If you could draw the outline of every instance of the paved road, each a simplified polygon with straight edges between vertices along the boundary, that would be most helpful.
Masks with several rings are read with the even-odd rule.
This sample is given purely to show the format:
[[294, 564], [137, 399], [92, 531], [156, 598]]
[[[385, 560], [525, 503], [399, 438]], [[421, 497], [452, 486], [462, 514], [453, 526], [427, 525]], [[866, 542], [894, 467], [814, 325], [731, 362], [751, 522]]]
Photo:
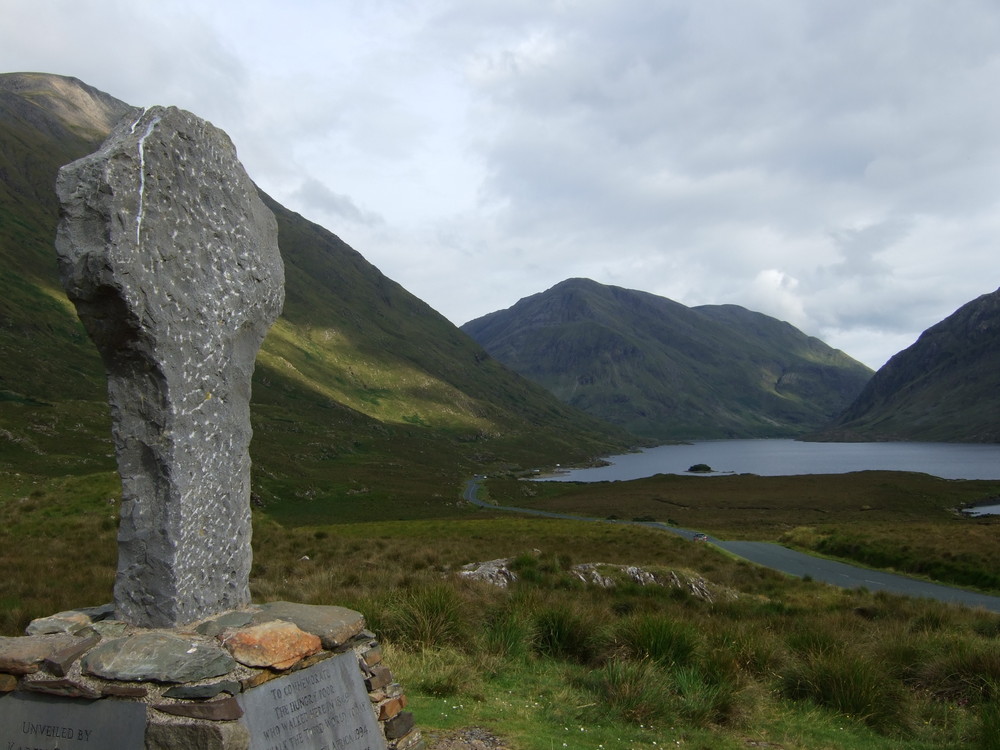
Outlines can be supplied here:
[[[709, 537], [709, 543], [746, 560], [798, 577], [809, 576], [815, 580], [846, 588], [866, 588], [873, 591], [880, 590], [912, 597], [932, 599], [948, 603], [955, 603], [974, 608], [978, 607], [1000, 613], [1000, 597], [977, 593], [894, 574], [869, 569], [812, 556], [773, 543], [744, 541], [727, 541]], [[640, 525], [659, 529], [690, 539], [698, 532], [655, 522], [642, 522], [599, 519], [510, 506], [493, 505], [478, 499], [479, 478], [467, 481], [463, 496], [465, 500], [481, 507], [538, 516], [582, 521]]]

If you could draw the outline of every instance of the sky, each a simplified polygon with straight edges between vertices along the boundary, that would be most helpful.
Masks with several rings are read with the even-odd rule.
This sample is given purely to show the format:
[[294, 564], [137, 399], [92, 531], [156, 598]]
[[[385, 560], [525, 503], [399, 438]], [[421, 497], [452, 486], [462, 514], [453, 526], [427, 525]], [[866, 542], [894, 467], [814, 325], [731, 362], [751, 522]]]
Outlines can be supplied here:
[[0, 72], [37, 71], [74, 76], [132, 105], [177, 105], [228, 131], [251, 178], [280, 202], [338, 235], [394, 280], [458, 325], [574, 277], [654, 293], [687, 305], [736, 304], [780, 318], [877, 369], [927, 328], [1000, 283], [1000, 3], [989, 0], [214, 0], [0, 0]]

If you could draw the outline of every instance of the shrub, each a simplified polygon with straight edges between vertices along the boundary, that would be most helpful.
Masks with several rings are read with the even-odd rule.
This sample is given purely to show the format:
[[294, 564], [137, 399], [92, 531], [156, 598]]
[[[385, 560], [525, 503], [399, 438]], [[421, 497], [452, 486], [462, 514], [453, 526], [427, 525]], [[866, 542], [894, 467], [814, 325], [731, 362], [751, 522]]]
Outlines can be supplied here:
[[[1000, 702], [993, 700], [984, 702], [980, 707], [977, 726], [976, 747], [980, 750], [1000, 750]], [[993, 685], [991, 691], [994, 695], [998, 694], [999, 685]]]
[[392, 640], [404, 646], [427, 648], [462, 643], [468, 629], [465, 618], [463, 601], [455, 589], [447, 584], [432, 584], [418, 587], [402, 597], [396, 610], [388, 615], [385, 634]]
[[584, 683], [593, 691], [601, 703], [617, 713], [625, 719], [636, 723], [645, 724], [671, 718], [672, 695], [669, 688], [669, 678], [651, 661], [634, 661], [626, 659], [614, 659], [590, 673]]
[[692, 625], [661, 615], [652, 615], [648, 614], [630, 617], [622, 622], [617, 629], [617, 639], [621, 648], [627, 653], [638, 659], [647, 658], [663, 665], [687, 666], [692, 662], [699, 642], [698, 633]]
[[529, 618], [517, 610], [494, 613], [494, 616], [487, 618], [482, 632], [482, 642], [484, 650], [489, 654], [513, 661], [527, 659], [535, 644], [535, 627]]
[[899, 683], [887, 675], [887, 671], [880, 663], [867, 657], [849, 653], [834, 653], [826, 651], [809, 655], [787, 669], [782, 678], [783, 691], [789, 698], [810, 700], [861, 721], [878, 731], [886, 732], [902, 730], [905, 725], [904, 693]]
[[554, 605], [548, 605], [538, 610], [533, 618], [536, 637], [535, 648], [541, 655], [576, 661], [583, 664], [591, 663], [595, 660], [598, 649], [598, 639], [589, 619], [570, 607]]

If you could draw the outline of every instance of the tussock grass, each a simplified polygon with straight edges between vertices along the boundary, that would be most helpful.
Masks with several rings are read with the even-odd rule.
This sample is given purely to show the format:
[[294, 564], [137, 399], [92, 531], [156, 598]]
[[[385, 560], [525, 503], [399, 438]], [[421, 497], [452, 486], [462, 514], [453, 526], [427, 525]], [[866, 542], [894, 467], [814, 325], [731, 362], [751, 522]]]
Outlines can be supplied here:
[[[993, 700], [984, 703], [980, 709], [975, 737], [976, 747], [980, 750], [1000, 750], [1000, 702]], [[994, 695], [998, 694], [995, 685], [991, 690]]]
[[541, 656], [587, 664], [596, 662], [599, 652], [599, 634], [595, 632], [593, 616], [586, 608], [563, 601], [546, 604], [534, 613], [535, 651]]
[[873, 660], [866, 654], [855, 653], [849, 650], [824, 650], [811, 653], [793, 663], [782, 675], [782, 687], [785, 694], [794, 699], [808, 699], [847, 716], [863, 722], [877, 730], [889, 733], [900, 733], [904, 731], [909, 717], [905, 701], [906, 693], [899, 682], [886, 678], [887, 671], [881, 663]]
[[396, 600], [387, 615], [383, 631], [386, 637], [395, 643], [413, 648], [441, 648], [461, 644], [469, 634], [469, 624], [464, 611], [463, 601], [455, 587], [443, 582], [423, 585], [406, 592]]
[[651, 661], [614, 660], [587, 675], [583, 683], [599, 700], [602, 705], [606, 705], [625, 720], [641, 724], [658, 723], [676, 718], [673, 713], [673, 695], [670, 690], [667, 676]]
[[[1000, 663], [995, 655], [1000, 618], [991, 614], [862, 591], [844, 591], [776, 574], [650, 529], [544, 519], [520, 519], [479, 511], [455, 518], [305, 526], [280, 524], [266, 512], [256, 512], [252, 588], [255, 601], [283, 599], [348, 606], [362, 611], [389, 651], [388, 662], [406, 688], [420, 725], [431, 730], [467, 720], [491, 727], [517, 747], [647, 747], [679, 739], [687, 747], [745, 747], [747, 739], [774, 741], [784, 747], [921, 748], [991, 747]], [[31, 477], [13, 477], [3, 489], [0, 613], [5, 634], [17, 634], [31, 617], [110, 600], [114, 563], [115, 481], [109, 472], [61, 479], [62, 484], [34, 485]], [[736, 592], [711, 603], [679, 590], [621, 582], [614, 590], [585, 585], [567, 571], [574, 562], [637, 564], [648, 569], [703, 572], [714, 590]], [[462, 564], [500, 557], [514, 558], [522, 579], [505, 590], [454, 576]], [[31, 548], [47, 554], [27, 555], [11, 541], [30, 538]]]
[[531, 492], [524, 492], [523, 483], [508, 479], [489, 480], [490, 495], [499, 503], [595, 517], [648, 518], [733, 539], [769, 540], [878, 568], [885, 568], [993, 593], [1000, 592], [1000, 517], [965, 518], [957, 509], [1000, 496], [1000, 482], [947, 480], [922, 474], [881, 471], [867, 471], [847, 474], [779, 477], [739, 476], [700, 477], [661, 475], [632, 481], [587, 483], [548, 482], [532, 483]]
[[494, 611], [487, 613], [481, 634], [481, 644], [485, 653], [496, 657], [510, 664], [523, 663], [537, 650], [538, 632], [534, 622], [523, 608], [517, 607], [511, 608], [497, 607]]
[[615, 639], [621, 651], [632, 658], [645, 659], [667, 666], [684, 667], [690, 665], [699, 646], [698, 632], [692, 624], [674, 619], [661, 614], [644, 614], [627, 618], [620, 622], [616, 628]]
[[[777, 575], [650, 530], [540, 519], [495, 518], [487, 514], [477, 520], [396, 522], [288, 529], [259, 518], [254, 591], [357, 607], [392, 650], [392, 665], [411, 694], [418, 720], [427, 728], [448, 727], [458, 712], [492, 728], [522, 748], [562, 746], [564, 728], [575, 724], [599, 733], [645, 737], [646, 746], [672, 736], [693, 747], [745, 747], [745, 737], [772, 737], [786, 747], [959, 748], [981, 740], [990, 724], [995, 670], [989, 653], [996, 643], [995, 615], [864, 591], [845, 591]], [[737, 597], [710, 602], [664, 588], [627, 585], [608, 590], [582, 584], [568, 573], [568, 566], [580, 560], [583, 548], [597, 560], [678, 569], [712, 568], [711, 583], [737, 591]], [[498, 557], [512, 557], [523, 578], [505, 590], [453, 576], [461, 564]], [[577, 731], [566, 747], [596, 747], [593, 736]], [[545, 696], [533, 695], [541, 681], [556, 685]], [[594, 706], [607, 706], [612, 717], [598, 720]]]

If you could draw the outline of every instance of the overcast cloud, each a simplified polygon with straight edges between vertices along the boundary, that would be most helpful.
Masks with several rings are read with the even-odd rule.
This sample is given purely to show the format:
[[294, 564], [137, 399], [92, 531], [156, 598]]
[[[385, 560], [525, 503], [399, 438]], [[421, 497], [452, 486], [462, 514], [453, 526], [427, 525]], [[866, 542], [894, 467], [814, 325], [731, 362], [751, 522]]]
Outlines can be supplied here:
[[506, 0], [229, 1], [0, 0], [0, 70], [70, 74], [134, 105], [177, 104], [228, 130], [252, 178], [279, 201], [338, 234], [391, 277], [459, 325], [575, 275], [659, 294], [688, 305], [735, 303], [784, 319], [875, 368], [965, 302], [1000, 287], [1000, 44], [1000, 6], [993, 0]]

